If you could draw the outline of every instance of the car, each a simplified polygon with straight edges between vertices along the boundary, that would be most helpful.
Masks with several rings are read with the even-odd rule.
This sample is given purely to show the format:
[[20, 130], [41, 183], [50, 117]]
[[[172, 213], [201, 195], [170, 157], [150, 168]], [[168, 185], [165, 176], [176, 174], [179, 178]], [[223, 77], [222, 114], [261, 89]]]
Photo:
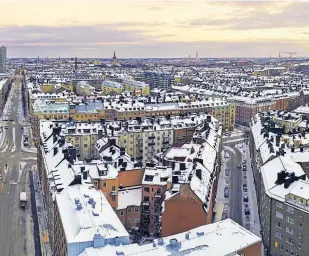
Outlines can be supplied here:
[[243, 183], [243, 187], [246, 187], [247, 189], [247, 183]]
[[8, 125], [5, 125], [5, 129], [8, 129]]
[[243, 187], [243, 192], [248, 192], [248, 191], [247, 187]]
[[243, 171], [247, 171], [247, 168], [245, 167], [243, 167]]
[[227, 198], [229, 197], [229, 190], [230, 189], [226, 188], [224, 190], [224, 197]]
[[231, 169], [227, 168], [225, 170], [225, 175], [228, 176], [229, 176], [230, 170]]
[[226, 185], [227, 184], [229, 184], [229, 179], [227, 177], [225, 180]]
[[225, 189], [229, 189], [229, 185], [225, 185]]
[[250, 215], [250, 209], [249, 208], [245, 208], [244, 211], [246, 216]]
[[248, 222], [250, 222], [250, 216], [248, 215], [245, 216], [245, 221]]
[[247, 180], [247, 176], [245, 175], [243, 175], [243, 179], [246, 180]]
[[247, 168], [246, 163], [244, 163], [243, 166], [243, 168]]
[[241, 164], [238, 164], [237, 167], [238, 168], [240, 169], [241, 168]]
[[243, 202], [249, 202], [249, 200], [248, 195], [244, 195], [243, 200]]
[[247, 187], [247, 180], [243, 180], [243, 185], [246, 185]]
[[2, 174], [0, 174], [0, 180], [2, 180]]
[[228, 212], [228, 204], [226, 202], [224, 205], [223, 212]]

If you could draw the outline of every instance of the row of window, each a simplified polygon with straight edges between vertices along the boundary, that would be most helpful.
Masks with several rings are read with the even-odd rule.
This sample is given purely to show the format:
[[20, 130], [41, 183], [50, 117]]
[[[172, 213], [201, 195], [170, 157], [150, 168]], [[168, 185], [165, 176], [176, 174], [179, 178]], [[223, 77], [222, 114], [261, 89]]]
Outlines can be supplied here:
[[[286, 221], [292, 224], [294, 224], [294, 218], [290, 217], [291, 216], [286, 216]], [[276, 217], [282, 219], [283, 219], [283, 214], [281, 212], [277, 211], [276, 212]]]
[[[134, 207], [134, 212], [136, 213], [140, 212], [139, 211], [139, 208], [138, 207]], [[133, 212], [133, 210], [132, 212], [130, 207], [128, 207], [127, 210], [128, 214], [129, 213]], [[124, 216], [124, 211], [120, 211], [120, 215], [123, 216]]]

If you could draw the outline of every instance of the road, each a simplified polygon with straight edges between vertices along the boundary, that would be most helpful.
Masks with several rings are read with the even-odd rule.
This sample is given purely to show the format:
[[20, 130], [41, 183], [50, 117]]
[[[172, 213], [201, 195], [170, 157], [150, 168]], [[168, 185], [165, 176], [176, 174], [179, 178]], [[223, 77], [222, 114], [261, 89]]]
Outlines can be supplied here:
[[241, 152], [234, 146], [236, 145], [230, 145], [232, 146], [228, 146], [224, 147], [225, 152], [226, 152], [230, 155], [229, 160], [226, 165], [226, 167], [230, 169], [229, 182], [230, 180], [229, 188], [230, 186], [229, 208], [229, 217], [233, 220], [241, 225], [242, 225], [242, 170], [236, 167], [242, 161], [242, 157]]
[[[10, 256], [35, 255], [35, 251], [33, 239], [33, 231], [32, 216], [30, 204], [24, 211], [19, 208], [19, 192], [26, 191], [30, 196], [29, 181], [29, 171], [36, 163], [36, 153], [25, 150], [22, 144], [23, 131], [20, 123], [24, 120], [20, 116], [21, 103], [20, 90], [22, 76], [18, 76], [12, 87], [8, 100], [2, 114], [1, 122], [0, 145], [0, 173], [3, 177], [0, 181], [0, 255]], [[7, 124], [7, 129], [4, 128]]]

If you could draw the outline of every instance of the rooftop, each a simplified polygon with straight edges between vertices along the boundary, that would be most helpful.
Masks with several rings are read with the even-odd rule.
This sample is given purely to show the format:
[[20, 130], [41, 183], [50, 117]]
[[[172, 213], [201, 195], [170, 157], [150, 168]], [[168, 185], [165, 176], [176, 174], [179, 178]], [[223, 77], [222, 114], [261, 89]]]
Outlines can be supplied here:
[[230, 219], [226, 219], [226, 220], [196, 228], [186, 232], [156, 240], [151, 244], [144, 245], [140, 246], [136, 244], [114, 247], [116, 246], [108, 246], [98, 249], [92, 248], [88, 248], [78, 256], [116, 255], [135, 256], [155, 256], [186, 255], [199, 256], [210, 255], [223, 256], [231, 254], [258, 243], [261, 243], [261, 239], [242, 227], [238, 224]]

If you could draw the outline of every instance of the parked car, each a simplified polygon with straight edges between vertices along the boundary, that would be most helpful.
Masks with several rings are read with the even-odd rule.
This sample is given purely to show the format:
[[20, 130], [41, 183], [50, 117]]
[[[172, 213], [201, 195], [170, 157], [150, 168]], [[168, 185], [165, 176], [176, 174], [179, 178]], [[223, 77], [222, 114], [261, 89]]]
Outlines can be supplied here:
[[249, 202], [249, 200], [248, 195], [244, 195], [243, 198], [243, 202]]
[[231, 169], [227, 168], [225, 170], [225, 175], [228, 176], [229, 176], [230, 170]]
[[229, 189], [229, 185], [225, 185], [225, 189]]
[[246, 216], [250, 215], [250, 209], [249, 208], [245, 208], [244, 211]]
[[243, 187], [243, 192], [248, 192], [248, 191], [247, 187]]
[[244, 180], [247, 180], [247, 175], [244, 174], [243, 177]]
[[227, 198], [229, 197], [229, 190], [230, 189], [226, 188], [224, 190], [224, 197]]
[[241, 168], [241, 164], [238, 164], [237, 167], [238, 168], [240, 169]]
[[243, 171], [247, 171], [247, 169], [244, 165], [243, 170]]

